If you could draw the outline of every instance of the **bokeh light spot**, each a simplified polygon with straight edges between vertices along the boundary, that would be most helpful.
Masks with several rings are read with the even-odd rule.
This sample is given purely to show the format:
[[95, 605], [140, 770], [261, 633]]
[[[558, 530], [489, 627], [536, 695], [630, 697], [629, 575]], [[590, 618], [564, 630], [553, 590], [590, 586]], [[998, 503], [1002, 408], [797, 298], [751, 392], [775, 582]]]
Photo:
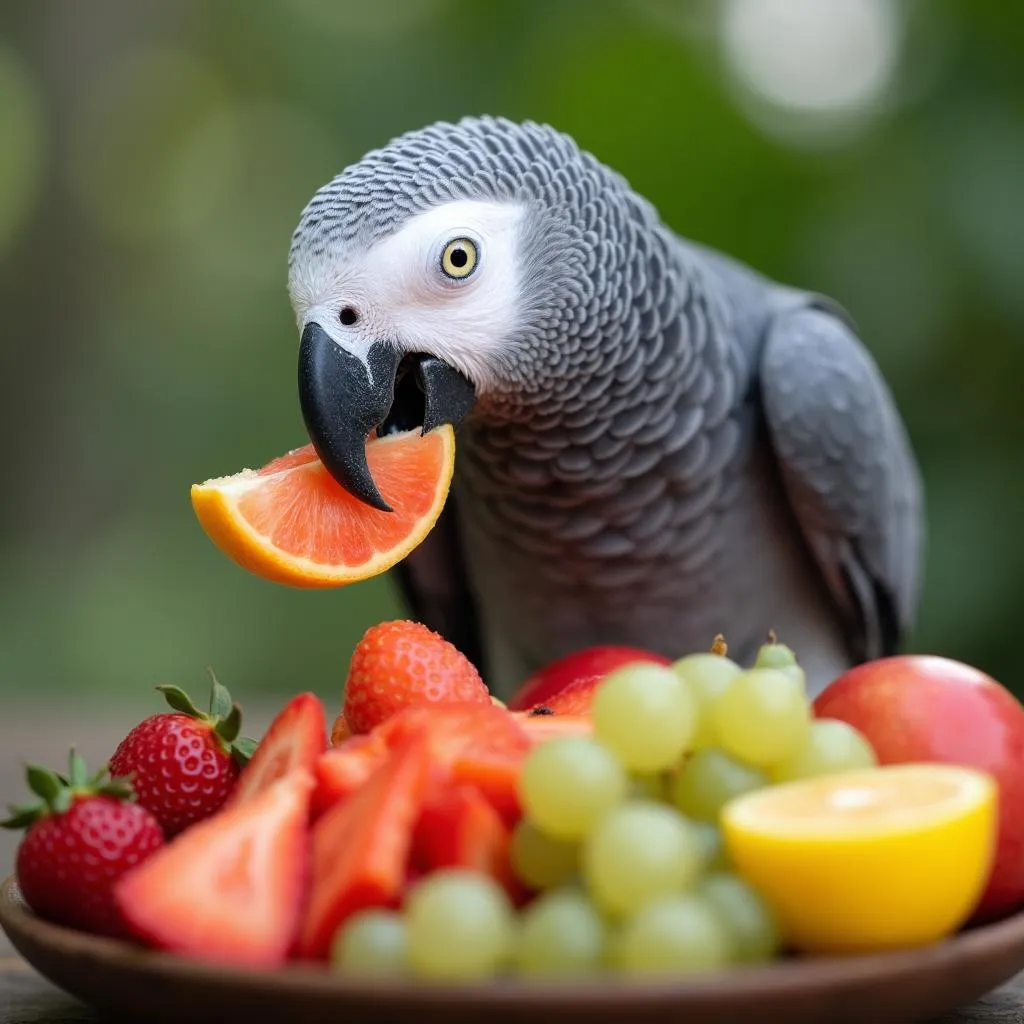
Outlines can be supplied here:
[[899, 5], [892, 0], [723, 0], [719, 9], [721, 41], [727, 68], [737, 83], [757, 103], [768, 109], [766, 126], [785, 126], [778, 113], [787, 113], [790, 122], [812, 117], [820, 125], [860, 119], [877, 107], [888, 91], [898, 68], [903, 31]]

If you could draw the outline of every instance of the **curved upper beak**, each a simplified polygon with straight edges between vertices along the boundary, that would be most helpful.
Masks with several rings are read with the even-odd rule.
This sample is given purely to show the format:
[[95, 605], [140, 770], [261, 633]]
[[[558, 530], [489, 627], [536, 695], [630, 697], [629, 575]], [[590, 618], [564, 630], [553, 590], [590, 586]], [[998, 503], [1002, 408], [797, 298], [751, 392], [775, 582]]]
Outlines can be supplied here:
[[352, 495], [378, 510], [391, 511], [371, 475], [366, 458], [366, 441], [374, 430], [381, 433], [418, 426], [426, 433], [445, 422], [457, 427], [476, 401], [473, 384], [439, 358], [420, 356], [403, 357], [398, 347], [385, 342], [372, 342], [364, 361], [336, 343], [318, 323], [307, 323], [300, 340], [298, 375], [299, 399], [308, 435], [319, 457], [334, 479]]

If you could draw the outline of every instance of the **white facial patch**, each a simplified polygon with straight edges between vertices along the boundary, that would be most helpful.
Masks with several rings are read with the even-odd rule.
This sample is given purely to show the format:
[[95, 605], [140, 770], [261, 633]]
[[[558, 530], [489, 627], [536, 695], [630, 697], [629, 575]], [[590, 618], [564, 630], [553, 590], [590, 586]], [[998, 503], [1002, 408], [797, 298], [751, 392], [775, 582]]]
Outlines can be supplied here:
[[[509, 203], [459, 200], [436, 207], [406, 221], [398, 231], [365, 252], [325, 257], [317, 266], [294, 267], [290, 287], [300, 326], [315, 320], [337, 343], [363, 359], [374, 340], [389, 340], [405, 349], [435, 355], [468, 376], [481, 391], [486, 390], [502, 350], [515, 325], [519, 284], [515, 244], [522, 207]], [[464, 237], [476, 246], [477, 262], [474, 271], [461, 281], [450, 278], [442, 269], [442, 254], [449, 243]], [[347, 305], [357, 311], [359, 320], [348, 328], [339, 323], [339, 311]]]

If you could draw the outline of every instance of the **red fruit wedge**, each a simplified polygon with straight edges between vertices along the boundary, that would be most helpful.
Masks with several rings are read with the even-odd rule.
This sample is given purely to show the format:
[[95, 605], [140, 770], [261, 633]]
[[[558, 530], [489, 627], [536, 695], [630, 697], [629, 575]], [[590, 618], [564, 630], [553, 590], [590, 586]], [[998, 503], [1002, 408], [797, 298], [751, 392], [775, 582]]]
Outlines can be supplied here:
[[326, 958], [336, 929], [350, 916], [363, 909], [394, 905], [403, 890], [413, 830], [429, 785], [431, 764], [429, 745], [423, 737], [415, 737], [397, 751], [349, 798], [337, 804], [319, 818], [312, 831], [311, 894], [297, 946], [300, 956], [312, 959]]
[[242, 772], [231, 800], [236, 803], [255, 797], [288, 773], [299, 770], [309, 772], [326, 748], [326, 721], [321, 701], [313, 693], [301, 693], [292, 699], [272, 722], [248, 764]]
[[504, 887], [515, 900], [525, 896], [525, 890], [518, 882], [510, 864], [511, 829], [476, 788], [468, 785], [442, 786], [428, 801], [424, 807], [414, 833], [412, 854], [414, 869], [425, 874], [441, 868], [465, 868], [488, 875]]
[[306, 771], [294, 771], [254, 797], [199, 822], [126, 875], [114, 886], [115, 901], [133, 934], [156, 947], [210, 962], [255, 967], [274, 967], [285, 961], [293, 942], [300, 914], [305, 882], [308, 805], [314, 781]]
[[371, 475], [392, 512], [382, 512], [363, 503], [334, 482], [310, 444], [273, 460], [258, 471], [248, 470], [191, 487], [193, 509], [211, 540], [229, 557], [249, 571], [265, 579], [302, 588], [338, 587], [382, 573], [410, 553], [432, 529], [446, 501], [454, 465], [455, 440], [452, 426], [445, 424], [423, 435], [419, 429], [367, 440], [366, 457]]
[[604, 645], [584, 649], [570, 654], [549, 664], [535, 674], [522, 686], [508, 703], [509, 710], [526, 710], [538, 704], [547, 704], [552, 697], [572, 684], [587, 680], [594, 682], [604, 678], [612, 671], [626, 664], [641, 661], [669, 664], [671, 660], [659, 654], [633, 647], [613, 645]]
[[531, 740], [531, 744], [535, 745], [560, 736], [592, 736], [593, 729], [592, 720], [589, 714], [538, 714], [531, 712], [515, 712], [515, 716], [520, 726]]
[[435, 773], [478, 785], [503, 816], [513, 818], [519, 814], [517, 790], [519, 767], [533, 743], [513, 715], [491, 704], [447, 704], [434, 707], [414, 707], [398, 712], [367, 735], [354, 737], [327, 751], [316, 763], [317, 790], [313, 802], [313, 813], [318, 816], [335, 804], [350, 797], [388, 757], [390, 753], [414, 737], [423, 737], [429, 747]]
[[389, 757], [392, 750], [378, 735], [354, 736], [341, 745], [330, 749], [319, 757], [314, 766], [316, 782], [312, 806], [312, 815], [317, 817], [358, 790]]
[[559, 715], [590, 715], [594, 698], [605, 677], [598, 677], [579, 680], [571, 684], [542, 703], [534, 706], [531, 711], [541, 708], [545, 708]]

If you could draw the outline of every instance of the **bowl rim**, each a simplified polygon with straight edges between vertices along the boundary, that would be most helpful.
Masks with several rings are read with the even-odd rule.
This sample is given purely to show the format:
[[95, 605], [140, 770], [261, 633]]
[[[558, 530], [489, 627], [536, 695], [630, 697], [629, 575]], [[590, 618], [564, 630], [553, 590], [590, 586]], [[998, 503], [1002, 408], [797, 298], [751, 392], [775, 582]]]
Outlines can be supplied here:
[[476, 983], [433, 983], [424, 981], [353, 979], [331, 972], [327, 965], [291, 963], [279, 969], [250, 968], [206, 962], [72, 929], [40, 918], [29, 907], [13, 874], [0, 884], [0, 923], [16, 950], [24, 942], [81, 962], [109, 963], [173, 981], [235, 985], [281, 993], [282, 989], [328, 997], [378, 1002], [398, 1009], [472, 1003], [480, 1007], [514, 1005], [525, 1010], [558, 1007], [581, 1010], [599, 1000], [602, 1006], [626, 1010], [671, 1003], [681, 1006], [692, 999], [707, 1002], [719, 997], [737, 1001], [883, 983], [923, 969], [936, 972], [997, 956], [1008, 948], [1019, 947], [1024, 960], [1024, 906], [995, 922], [975, 925], [938, 942], [917, 948], [877, 953], [785, 959], [762, 965], [735, 965], [703, 975], [679, 979], [623, 979], [610, 975], [588, 975], [575, 979], [530, 980], [502, 978]]

